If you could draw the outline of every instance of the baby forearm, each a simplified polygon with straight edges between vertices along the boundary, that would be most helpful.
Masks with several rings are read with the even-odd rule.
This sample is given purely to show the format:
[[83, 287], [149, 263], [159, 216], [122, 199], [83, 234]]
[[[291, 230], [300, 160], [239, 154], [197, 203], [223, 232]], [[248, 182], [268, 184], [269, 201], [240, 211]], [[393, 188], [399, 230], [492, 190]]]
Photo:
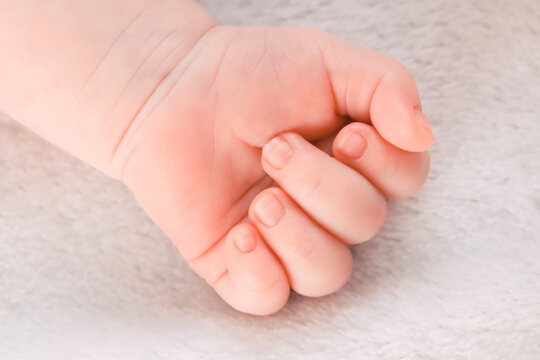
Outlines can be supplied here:
[[192, 0], [102, 0], [84, 1], [62, 0], [0, 0], [0, 109], [35, 132], [52, 142], [113, 176], [110, 161], [119, 140], [160, 84], [206, 31], [214, 25], [211, 17]]

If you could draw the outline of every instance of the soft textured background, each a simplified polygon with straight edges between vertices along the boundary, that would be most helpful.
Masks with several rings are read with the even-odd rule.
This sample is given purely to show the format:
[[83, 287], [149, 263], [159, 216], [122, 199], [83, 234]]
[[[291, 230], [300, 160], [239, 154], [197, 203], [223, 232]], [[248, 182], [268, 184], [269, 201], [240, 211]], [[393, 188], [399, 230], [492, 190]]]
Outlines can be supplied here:
[[355, 276], [343, 290], [320, 300], [293, 296], [288, 307], [274, 317], [260, 318], [243, 315], [225, 306], [209, 288], [188, 269], [171, 244], [147, 218], [124, 187], [57, 150], [4, 117], [0, 124], [0, 359], [189, 359], [193, 358], [332, 359], [540, 359], [540, 2], [536, 0], [492, 1], [392, 1], [388, 0], [296, 1], [202, 1], [221, 23], [311, 26], [327, 30], [360, 45], [377, 49], [405, 62], [417, 78], [426, 112], [434, 125], [436, 140], [432, 153], [432, 170], [424, 191], [414, 199], [391, 203], [388, 222], [375, 240], [355, 248]]

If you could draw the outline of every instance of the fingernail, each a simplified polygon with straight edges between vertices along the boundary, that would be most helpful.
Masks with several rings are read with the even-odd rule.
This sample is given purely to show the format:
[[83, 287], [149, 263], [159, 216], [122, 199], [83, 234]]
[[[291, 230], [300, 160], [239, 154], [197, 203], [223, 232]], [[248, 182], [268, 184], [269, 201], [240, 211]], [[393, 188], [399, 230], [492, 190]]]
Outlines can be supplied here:
[[367, 143], [364, 137], [360, 132], [350, 129], [346, 131], [343, 137], [340, 138], [337, 144], [336, 144], [340, 152], [341, 152], [349, 158], [358, 159], [362, 157], [367, 147]]
[[263, 147], [262, 154], [263, 158], [274, 167], [278, 169], [282, 169], [292, 157], [294, 153], [294, 150], [287, 141], [286, 141], [280, 136], [274, 138]]
[[254, 235], [251, 231], [247, 230], [244, 231], [240, 231], [235, 234], [235, 238], [234, 239], [236, 246], [240, 252], [244, 253], [248, 253], [254, 251], [257, 245], [257, 241], [254, 236]]
[[431, 130], [431, 128], [428, 120], [424, 113], [422, 111], [422, 107], [419, 105], [414, 108], [416, 119], [419, 125], [423, 127], [427, 128]]
[[281, 219], [285, 213], [285, 208], [273, 193], [267, 192], [263, 197], [258, 200], [254, 207], [254, 212], [257, 217], [264, 225], [268, 227], [272, 227], [276, 225]]

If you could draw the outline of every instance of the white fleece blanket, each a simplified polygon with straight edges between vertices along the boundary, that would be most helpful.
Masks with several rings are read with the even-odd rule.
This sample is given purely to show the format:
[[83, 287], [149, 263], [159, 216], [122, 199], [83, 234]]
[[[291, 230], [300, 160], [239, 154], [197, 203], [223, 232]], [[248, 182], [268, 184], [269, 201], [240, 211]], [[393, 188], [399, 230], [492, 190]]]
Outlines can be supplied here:
[[238, 359], [501, 359], [540, 360], [540, 4], [539, 0], [487, 1], [393, 1], [389, 0], [293, 1], [207, 0], [203, 2], [220, 23], [310, 26], [330, 31], [357, 44], [383, 51], [405, 63], [417, 78], [426, 112], [433, 124], [436, 138], [432, 153], [432, 170], [424, 190], [415, 199], [391, 202], [388, 222], [375, 240], [354, 248], [355, 270], [351, 282], [338, 293], [318, 300], [293, 295], [288, 306], [276, 316], [262, 318], [243, 315], [227, 307], [187, 266], [170, 243], [150, 221], [125, 188], [46, 143], [3, 116], [0, 125], [0, 359]]

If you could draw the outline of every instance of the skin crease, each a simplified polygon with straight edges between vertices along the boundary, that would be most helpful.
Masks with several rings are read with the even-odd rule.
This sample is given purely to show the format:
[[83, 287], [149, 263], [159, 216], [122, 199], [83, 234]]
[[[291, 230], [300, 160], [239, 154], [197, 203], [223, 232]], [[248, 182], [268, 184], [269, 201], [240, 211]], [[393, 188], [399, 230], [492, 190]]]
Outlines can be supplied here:
[[[152, 219], [169, 236], [192, 267], [227, 303], [241, 311], [262, 315], [277, 311], [286, 303], [290, 288], [306, 296], [321, 296], [336, 291], [349, 279], [353, 261], [348, 246], [367, 240], [380, 229], [386, 214], [385, 197], [408, 197], [420, 190], [430, 166], [427, 150], [434, 138], [422, 112], [414, 79], [403, 65], [374, 51], [359, 48], [323, 32], [311, 29], [258, 27], [249, 28], [214, 26], [205, 11], [189, 1], [165, 1], [103, 2], [100, 6], [114, 13], [122, 5], [130, 15], [114, 30], [99, 29], [101, 36], [85, 35], [86, 47], [97, 46], [107, 37], [111, 46], [103, 48], [97, 64], [86, 64], [87, 58], [54, 57], [45, 64], [69, 60], [67, 68], [87, 74], [76, 81], [63, 79], [50, 91], [33, 83], [9, 94], [6, 84], [0, 85], [0, 107], [35, 132], [106, 173], [125, 182]], [[7, 20], [14, 21], [28, 10], [12, 0], [1, 4]], [[0, 49], [7, 48], [15, 56], [31, 50], [0, 37]], [[58, 1], [50, 16], [69, 10], [68, 2]], [[0, 69], [28, 66], [1, 59]], [[18, 109], [22, 98], [31, 100], [30, 110]], [[52, 67], [43, 65], [35, 72], [49, 76]], [[140, 61], [130, 65], [138, 45], [141, 49]], [[79, 16], [95, 16], [95, 9], [91, 9]], [[331, 147], [334, 157], [319, 149]], [[7, 84], [21, 84], [10, 77]], [[61, 103], [71, 104], [63, 111]]]

